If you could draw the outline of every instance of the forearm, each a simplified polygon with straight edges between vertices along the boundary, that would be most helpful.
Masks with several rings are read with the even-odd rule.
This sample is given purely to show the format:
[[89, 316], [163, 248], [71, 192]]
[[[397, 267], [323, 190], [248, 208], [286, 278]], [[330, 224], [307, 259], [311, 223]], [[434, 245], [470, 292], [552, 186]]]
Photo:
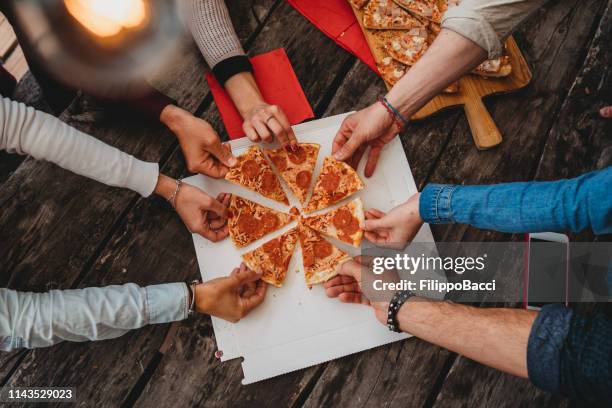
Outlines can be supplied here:
[[8, 99], [4, 98], [0, 101], [0, 149], [21, 154], [28, 154], [37, 159], [49, 161], [68, 170], [111, 186], [126, 187], [146, 197], [151, 194], [157, 182], [159, 172], [157, 163], [150, 163], [139, 160], [127, 154], [69, 126], [52, 116]]
[[449, 302], [438, 302], [413, 299], [404, 304], [397, 316], [402, 330], [424, 340], [462, 355], [481, 363], [518, 376], [527, 377], [527, 345], [530, 332], [536, 313], [532, 311], [509, 309], [477, 308]]
[[19, 292], [7, 289], [0, 289], [0, 348], [6, 350], [23, 347], [27, 348], [46, 347], [62, 341], [77, 341], [100, 340], [118, 337], [130, 330], [149, 324], [164, 323], [184, 319], [187, 315], [189, 297], [187, 288], [184, 282], [143, 287], [133, 284], [72, 290], [55, 290], [44, 293], [31, 293]]
[[245, 53], [235, 32], [226, 6], [223, 0], [190, 0], [189, 14], [188, 18], [190, 28], [194, 39], [206, 61], [219, 81], [223, 86], [227, 79], [240, 72], [252, 71], [252, 67]]
[[242, 117], [246, 118], [256, 106], [264, 102], [258, 87], [251, 72], [244, 72], [234, 75], [225, 82], [225, 89], [231, 98]]
[[387, 94], [387, 98], [393, 106], [400, 110], [403, 116], [410, 117], [429, 101], [449, 85], [469, 72], [486, 58], [486, 51], [469, 39], [452, 31], [443, 29], [437, 38], [422, 58], [415, 64]]
[[589, 227], [597, 234], [606, 234], [612, 232], [612, 197], [609, 193], [612, 189], [612, 167], [572, 179], [549, 182], [523, 182], [476, 186], [464, 186], [431, 184], [426, 186], [420, 195], [419, 212], [424, 221], [430, 223], [462, 223], [481, 228], [514, 233], [570, 230], [578, 232]]

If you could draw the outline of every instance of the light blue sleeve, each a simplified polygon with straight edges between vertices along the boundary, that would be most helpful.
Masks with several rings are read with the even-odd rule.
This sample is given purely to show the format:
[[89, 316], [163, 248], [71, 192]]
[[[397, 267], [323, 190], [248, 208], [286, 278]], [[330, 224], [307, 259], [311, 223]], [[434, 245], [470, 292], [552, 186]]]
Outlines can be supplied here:
[[54, 290], [44, 293], [19, 292], [7, 289], [0, 289], [0, 350], [7, 351], [18, 348], [28, 348], [47, 347], [62, 341], [90, 341], [108, 339], [119, 337], [130, 330], [142, 327], [148, 324], [165, 323], [185, 319], [188, 312], [189, 292], [185, 283], [171, 283], [144, 287], [133, 284], [71, 290]]
[[419, 206], [421, 216], [425, 222], [437, 224], [444, 223], [460, 223], [467, 224], [480, 228], [512, 233], [554, 231], [572, 231], [577, 232], [590, 228], [598, 235], [612, 233], [612, 166], [604, 169], [588, 173], [576, 178], [549, 182], [522, 182], [475, 186], [429, 184], [422, 190]]

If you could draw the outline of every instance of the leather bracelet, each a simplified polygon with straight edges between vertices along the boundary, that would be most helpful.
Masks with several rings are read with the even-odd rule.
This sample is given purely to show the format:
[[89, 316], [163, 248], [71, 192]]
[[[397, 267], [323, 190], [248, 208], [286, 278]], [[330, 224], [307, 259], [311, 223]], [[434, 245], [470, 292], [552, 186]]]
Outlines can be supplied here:
[[397, 318], [397, 314], [402, 306], [406, 301], [412, 297], [417, 296], [412, 292], [407, 290], [405, 291], [399, 291], [395, 293], [389, 304], [388, 311], [388, 315], [387, 326], [389, 330], [399, 333], [401, 332]]

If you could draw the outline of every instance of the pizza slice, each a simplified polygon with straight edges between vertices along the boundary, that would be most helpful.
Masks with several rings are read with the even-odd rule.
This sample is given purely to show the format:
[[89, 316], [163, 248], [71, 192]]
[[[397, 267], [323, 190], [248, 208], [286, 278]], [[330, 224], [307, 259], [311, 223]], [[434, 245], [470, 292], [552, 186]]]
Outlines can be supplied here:
[[237, 157], [238, 163], [227, 172], [225, 179], [254, 191], [268, 198], [289, 205], [288, 199], [271, 167], [265, 159], [262, 150], [257, 146], [252, 146], [244, 153]]
[[299, 143], [295, 152], [288, 151], [282, 148], [271, 150], [266, 150], [265, 152], [279, 172], [293, 193], [298, 199], [302, 205], [306, 202], [307, 196], [316, 164], [320, 145], [312, 143]]
[[354, 169], [347, 164], [336, 160], [330, 156], [325, 157], [321, 171], [318, 177], [310, 200], [304, 211], [308, 213], [327, 207], [338, 202], [343, 199], [364, 188], [364, 184]]
[[407, 32], [401, 32], [388, 37], [384, 43], [385, 52], [394, 59], [406, 65], [414, 65], [428, 49], [428, 33], [426, 29], [422, 28], [423, 29], [412, 29]]
[[362, 200], [358, 198], [350, 202], [324, 214], [301, 219], [303, 224], [325, 235], [348, 243], [356, 247], [360, 247], [364, 232], [360, 225], [365, 221]]
[[280, 236], [265, 243], [261, 246], [253, 250], [242, 255], [242, 259], [247, 266], [254, 271], [261, 272], [262, 274], [261, 280], [274, 286], [281, 287], [285, 279], [290, 261], [292, 257], [298, 238], [296, 227]]
[[381, 60], [381, 62], [377, 64], [377, 67], [381, 76], [386, 83], [392, 86], [404, 76], [407, 71], [408, 67], [389, 56], [387, 56]]
[[301, 223], [298, 224], [299, 239], [302, 251], [303, 264], [306, 284], [310, 286], [324, 282], [337, 275], [337, 267], [342, 263], [351, 259], [347, 254], [324, 239], [319, 233]]
[[490, 60], [486, 60], [473, 70], [472, 73], [478, 75], [485, 77], [494, 77], [496, 78], [505, 77], [511, 74], [512, 70], [512, 66], [510, 62], [510, 57], [506, 55], [504, 56]]
[[370, 29], [409, 29], [417, 27], [424, 27], [423, 23], [408, 12], [403, 9], [391, 0], [371, 0], [364, 9], [363, 20], [364, 27]]
[[230, 236], [235, 245], [239, 248], [243, 247], [253, 242], [267, 234], [279, 229], [288, 224], [298, 217], [294, 214], [288, 214], [277, 211], [236, 195], [232, 195], [230, 202], [228, 213], [228, 227]]
[[437, 4], [432, 0], [394, 0], [397, 4], [406, 10], [417, 16], [422, 17], [439, 24], [441, 23], [441, 16], [442, 16]]
[[358, 9], [360, 9], [364, 7], [368, 2], [370, 0], [349, 0], [349, 1], [352, 5]]

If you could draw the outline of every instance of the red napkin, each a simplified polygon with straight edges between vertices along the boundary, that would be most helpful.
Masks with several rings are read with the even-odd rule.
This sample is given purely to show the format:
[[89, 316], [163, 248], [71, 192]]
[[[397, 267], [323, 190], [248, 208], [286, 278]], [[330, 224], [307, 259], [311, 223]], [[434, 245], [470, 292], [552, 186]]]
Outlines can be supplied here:
[[[267, 53], [258, 55], [250, 59], [253, 66], [255, 80], [266, 102], [280, 106], [292, 125], [314, 117], [312, 109], [302, 89], [284, 49], [277, 49]], [[242, 126], [243, 120], [229, 96], [217, 81], [211, 72], [206, 74], [206, 78], [227, 131], [231, 139], [237, 139], [245, 136]]]
[[378, 73], [375, 62], [364, 36], [351, 7], [347, 0], [287, 0], [292, 6], [325, 34], [342, 47], [354, 55], [371, 68], [374, 72]]

